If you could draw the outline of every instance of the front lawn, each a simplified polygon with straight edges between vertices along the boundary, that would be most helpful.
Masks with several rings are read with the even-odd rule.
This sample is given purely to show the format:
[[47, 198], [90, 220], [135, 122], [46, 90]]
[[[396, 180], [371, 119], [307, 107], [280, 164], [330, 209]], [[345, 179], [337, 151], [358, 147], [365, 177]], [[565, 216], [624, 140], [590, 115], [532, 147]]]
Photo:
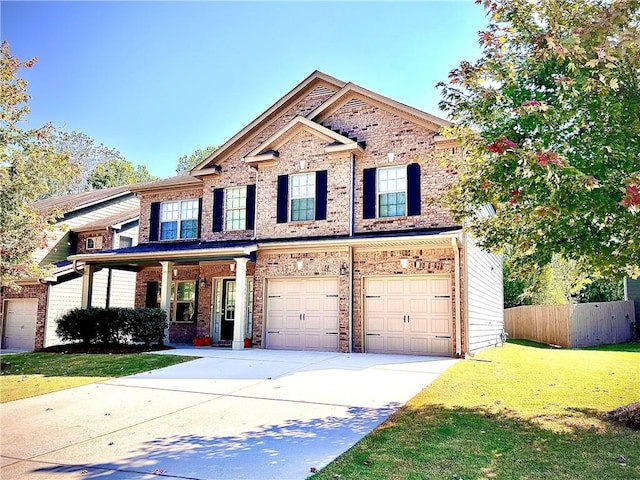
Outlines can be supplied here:
[[316, 475], [313, 479], [452, 479], [456, 480], [523, 479], [622, 479], [640, 478], [640, 432], [614, 424], [604, 418], [606, 412], [640, 399], [640, 350], [635, 343], [628, 347], [575, 350], [552, 349], [508, 343], [504, 346], [483, 351], [472, 360], [460, 361], [372, 433]]
[[44, 353], [7, 354], [2, 356], [2, 374], [0, 378], [0, 403], [11, 401], [95, 382], [161, 368], [191, 360], [196, 357], [150, 354], [66, 354]]

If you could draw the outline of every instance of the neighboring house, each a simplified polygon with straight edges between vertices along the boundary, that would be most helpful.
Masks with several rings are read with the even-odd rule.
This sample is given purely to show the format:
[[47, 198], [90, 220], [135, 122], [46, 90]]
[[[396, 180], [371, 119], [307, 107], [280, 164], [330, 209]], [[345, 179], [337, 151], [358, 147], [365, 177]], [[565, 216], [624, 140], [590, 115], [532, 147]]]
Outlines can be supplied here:
[[[88, 253], [137, 245], [138, 231], [139, 201], [127, 187], [116, 187], [42, 200], [35, 203], [36, 207], [43, 211], [57, 210], [62, 215], [50, 236], [47, 247], [35, 252], [34, 259], [42, 266], [53, 266], [50, 275], [43, 279], [26, 279], [19, 282], [20, 290], [14, 292], [5, 288], [0, 296], [2, 308], [2, 347], [10, 349], [37, 349], [61, 343], [55, 332], [58, 318], [69, 310], [82, 306], [82, 278], [68, 259], [69, 254]], [[136, 272], [106, 268], [97, 272], [91, 294], [92, 304], [96, 306], [134, 306]]]
[[355, 352], [460, 355], [499, 343], [503, 325], [502, 260], [481, 250], [444, 209], [435, 204], [456, 174], [431, 157], [436, 151], [456, 149], [456, 142], [437, 133], [447, 121], [352, 84], [316, 71], [220, 147], [188, 175], [134, 186], [140, 201], [140, 244], [118, 251], [75, 255], [71, 259], [83, 264], [86, 289], [91, 285], [94, 270], [105, 267], [137, 269], [136, 305], [160, 306], [169, 312], [170, 324], [165, 336], [170, 342], [190, 342], [194, 337], [211, 336], [215, 343], [241, 348], [246, 337], [259, 348]]

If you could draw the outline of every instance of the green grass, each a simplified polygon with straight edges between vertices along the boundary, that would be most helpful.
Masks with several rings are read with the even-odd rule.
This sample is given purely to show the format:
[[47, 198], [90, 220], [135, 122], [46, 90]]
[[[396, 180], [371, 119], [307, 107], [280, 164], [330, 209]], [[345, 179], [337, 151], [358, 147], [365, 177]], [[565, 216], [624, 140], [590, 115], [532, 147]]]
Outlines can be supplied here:
[[149, 354], [64, 354], [42, 353], [25, 353], [19, 354], [3, 355], [1, 360], [3, 364], [2, 374], [0, 378], [0, 403], [33, 396], [72, 387], [161, 368], [191, 360], [196, 357]]
[[640, 432], [609, 423], [603, 416], [607, 411], [640, 399], [640, 355], [631, 346], [632, 351], [573, 350], [542, 348], [511, 343], [485, 351], [472, 360], [460, 361], [415, 397], [408, 404], [372, 433], [316, 475], [314, 479], [371, 479], [544, 479], [583, 479], [588, 480], [640, 478]]

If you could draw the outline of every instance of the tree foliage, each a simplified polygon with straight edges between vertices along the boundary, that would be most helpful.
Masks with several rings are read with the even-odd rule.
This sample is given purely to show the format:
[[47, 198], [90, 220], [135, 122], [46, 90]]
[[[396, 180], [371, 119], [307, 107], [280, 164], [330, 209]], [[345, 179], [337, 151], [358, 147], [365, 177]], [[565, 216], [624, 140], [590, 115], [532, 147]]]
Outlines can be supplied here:
[[0, 47], [0, 286], [16, 288], [16, 281], [21, 278], [42, 276], [46, 272], [32, 260], [32, 252], [46, 245], [48, 229], [54, 219], [55, 212], [42, 213], [31, 205], [33, 201], [48, 194], [51, 184], [76, 175], [77, 169], [68, 156], [55, 150], [52, 140], [52, 127], [48, 125], [33, 129], [23, 129], [21, 123], [25, 122], [29, 112], [27, 82], [18, 76], [21, 68], [30, 68], [36, 63], [37, 58], [22, 62], [11, 54], [8, 43], [4, 40]]
[[[554, 253], [575, 262], [578, 269], [605, 276], [636, 275], [640, 270], [640, 73], [640, 0], [540, 0], [528, 2], [504, 0], [484, 0], [490, 19], [487, 30], [479, 33], [483, 54], [476, 63], [464, 62], [450, 73], [448, 83], [441, 83], [443, 99], [440, 106], [450, 114], [455, 125], [444, 133], [459, 137], [466, 155], [451, 160], [458, 172], [458, 181], [448, 194], [446, 202], [457, 218], [492, 251], [512, 251], [515, 273], [521, 276], [551, 263]], [[493, 216], [481, 216], [480, 207], [492, 203], [497, 213]]]
[[176, 169], [176, 173], [181, 174], [188, 174], [192, 169], [203, 161], [212, 153], [217, 150], [218, 146], [210, 146], [204, 149], [198, 149], [192, 154], [188, 156], [186, 155], [181, 156], [178, 160], [178, 164]]
[[57, 196], [82, 192], [89, 190], [93, 187], [89, 182], [89, 178], [98, 165], [114, 160], [124, 160], [118, 150], [99, 144], [92, 138], [84, 133], [73, 131], [69, 132], [62, 129], [56, 129], [52, 138], [56, 151], [69, 156], [71, 160], [76, 164], [78, 172], [74, 178], [68, 177], [55, 182], [50, 182], [49, 196]]
[[89, 186], [95, 189], [100, 189], [156, 180], [158, 177], [152, 176], [145, 165], [139, 165], [136, 167], [128, 160], [121, 158], [113, 158], [106, 161], [99, 163], [92, 171], [87, 180]]

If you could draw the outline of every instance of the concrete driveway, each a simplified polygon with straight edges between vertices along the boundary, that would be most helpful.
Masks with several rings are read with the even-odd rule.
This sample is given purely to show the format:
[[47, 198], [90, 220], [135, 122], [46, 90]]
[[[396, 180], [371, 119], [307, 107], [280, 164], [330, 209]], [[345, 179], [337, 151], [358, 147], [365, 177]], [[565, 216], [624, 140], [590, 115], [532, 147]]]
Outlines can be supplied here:
[[305, 479], [313, 467], [320, 469], [354, 444], [456, 361], [434, 357], [277, 351], [252, 349], [237, 351], [208, 348], [181, 348], [162, 353], [203, 356], [198, 360], [150, 372], [7, 403], [1, 405], [1, 479], [147, 479], [163, 477], [186, 479]]

